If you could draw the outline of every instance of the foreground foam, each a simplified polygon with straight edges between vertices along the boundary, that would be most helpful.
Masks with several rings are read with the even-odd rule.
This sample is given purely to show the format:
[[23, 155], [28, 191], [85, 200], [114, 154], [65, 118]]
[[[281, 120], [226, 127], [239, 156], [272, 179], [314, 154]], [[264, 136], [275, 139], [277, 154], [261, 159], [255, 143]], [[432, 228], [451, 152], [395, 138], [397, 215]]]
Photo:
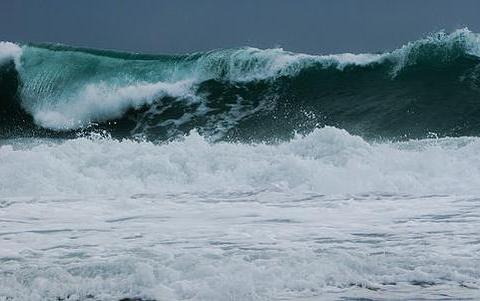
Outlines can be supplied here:
[[332, 300], [360, 298], [380, 299], [387, 295], [394, 300], [437, 300], [440, 293], [443, 300], [478, 299], [480, 292], [477, 230], [480, 224], [479, 202], [478, 197], [392, 194], [328, 195], [300, 192], [264, 191], [253, 192], [227, 192], [148, 193], [122, 197], [69, 197], [0, 198], [0, 214], [2, 247], [0, 251], [0, 296], [10, 300], [100, 300], [117, 301], [123, 298], [143, 298], [147, 300], [243, 301], [300, 300], [304, 297], [318, 297], [312, 300]]
[[81, 138], [60, 143], [42, 143], [36, 146], [31, 141], [26, 144], [13, 142], [0, 146], [0, 196], [122, 194], [152, 192], [261, 190], [310, 191], [321, 193], [351, 193], [384, 192], [419, 193], [466, 193], [478, 191], [480, 186], [480, 163], [477, 154], [480, 149], [480, 141], [476, 138], [452, 138], [394, 143], [371, 144], [356, 136], [349, 135], [346, 131], [333, 128], [322, 128], [305, 137], [299, 137], [279, 145], [222, 143], [210, 144], [195, 132], [181, 141], [158, 145], [147, 142], [119, 141], [107, 139], [96, 140]]

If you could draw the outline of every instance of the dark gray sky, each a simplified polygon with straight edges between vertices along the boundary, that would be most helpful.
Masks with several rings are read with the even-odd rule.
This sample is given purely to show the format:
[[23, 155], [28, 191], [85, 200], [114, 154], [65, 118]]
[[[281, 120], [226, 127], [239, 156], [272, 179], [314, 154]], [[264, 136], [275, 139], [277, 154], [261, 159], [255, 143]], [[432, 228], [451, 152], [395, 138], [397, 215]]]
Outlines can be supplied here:
[[364, 52], [391, 49], [435, 31], [443, 29], [450, 30], [467, 26], [473, 31], [480, 32], [480, 0], [282, 0], [169, 0], [86, 0], [78, 1], [56, 0], [0, 0], [0, 40], [31, 42], [58, 42], [73, 45], [154, 53], [188, 52], [218, 48], [249, 46], [264, 48], [279, 46], [292, 51], [312, 53]]

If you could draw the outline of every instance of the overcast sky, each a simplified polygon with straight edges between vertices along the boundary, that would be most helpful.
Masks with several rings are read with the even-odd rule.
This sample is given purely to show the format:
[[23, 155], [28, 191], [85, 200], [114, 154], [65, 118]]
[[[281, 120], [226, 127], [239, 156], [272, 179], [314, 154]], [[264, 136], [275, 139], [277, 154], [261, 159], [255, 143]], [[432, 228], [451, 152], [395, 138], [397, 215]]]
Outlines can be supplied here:
[[325, 53], [378, 51], [395, 48], [409, 41], [442, 29], [451, 30], [456, 28], [469, 27], [472, 31], [480, 32], [480, 0], [289, 0], [217, 0], [169, 0], [86, 0], [78, 1], [56, 0], [0, 0], [0, 40], [31, 42], [56, 42], [81, 46], [155, 53], [189, 52], [219, 48], [250, 46], [265, 48], [280, 46], [287, 50], [318, 54]]

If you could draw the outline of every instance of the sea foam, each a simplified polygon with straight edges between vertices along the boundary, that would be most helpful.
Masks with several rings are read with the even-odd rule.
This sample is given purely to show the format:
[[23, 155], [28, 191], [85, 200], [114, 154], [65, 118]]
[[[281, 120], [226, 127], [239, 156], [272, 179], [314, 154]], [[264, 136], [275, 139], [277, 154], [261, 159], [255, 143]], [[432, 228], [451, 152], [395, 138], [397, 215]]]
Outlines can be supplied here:
[[480, 188], [480, 163], [477, 155], [480, 150], [480, 141], [476, 138], [451, 138], [393, 143], [369, 143], [359, 137], [350, 135], [346, 131], [328, 127], [319, 129], [304, 137], [299, 136], [291, 141], [275, 145], [265, 144], [209, 143], [197, 133], [193, 133], [181, 140], [157, 145], [149, 142], [119, 141], [106, 138], [98, 139], [82, 138], [56, 143], [44, 141], [39, 145], [31, 141], [25, 144], [18, 142], [7, 143], [0, 147], [0, 196], [67, 195], [130, 194], [148, 192], [217, 191], [255, 191], [259, 190], [308, 191], [327, 194], [383, 192], [390, 193], [474, 193]]
[[1, 64], [8, 60], [13, 60], [18, 61], [21, 55], [22, 51], [21, 47], [16, 44], [9, 42], [1, 42], [0, 40], [0, 64]]

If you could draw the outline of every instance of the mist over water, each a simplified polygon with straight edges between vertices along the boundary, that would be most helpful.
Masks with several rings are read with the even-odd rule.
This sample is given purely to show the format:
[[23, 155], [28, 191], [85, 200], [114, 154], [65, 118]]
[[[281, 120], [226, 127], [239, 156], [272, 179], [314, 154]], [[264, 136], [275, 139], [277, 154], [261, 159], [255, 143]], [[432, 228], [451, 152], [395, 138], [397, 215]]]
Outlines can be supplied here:
[[474, 300], [480, 297], [479, 225], [480, 152], [480, 36], [465, 28], [450, 33], [438, 32], [387, 53], [314, 55], [294, 53], [278, 49], [237, 48], [182, 55], [146, 55], [59, 46], [0, 42], [0, 297], [9, 300], [119, 300], [126, 297], [147, 300], [336, 300], [413, 300]]

